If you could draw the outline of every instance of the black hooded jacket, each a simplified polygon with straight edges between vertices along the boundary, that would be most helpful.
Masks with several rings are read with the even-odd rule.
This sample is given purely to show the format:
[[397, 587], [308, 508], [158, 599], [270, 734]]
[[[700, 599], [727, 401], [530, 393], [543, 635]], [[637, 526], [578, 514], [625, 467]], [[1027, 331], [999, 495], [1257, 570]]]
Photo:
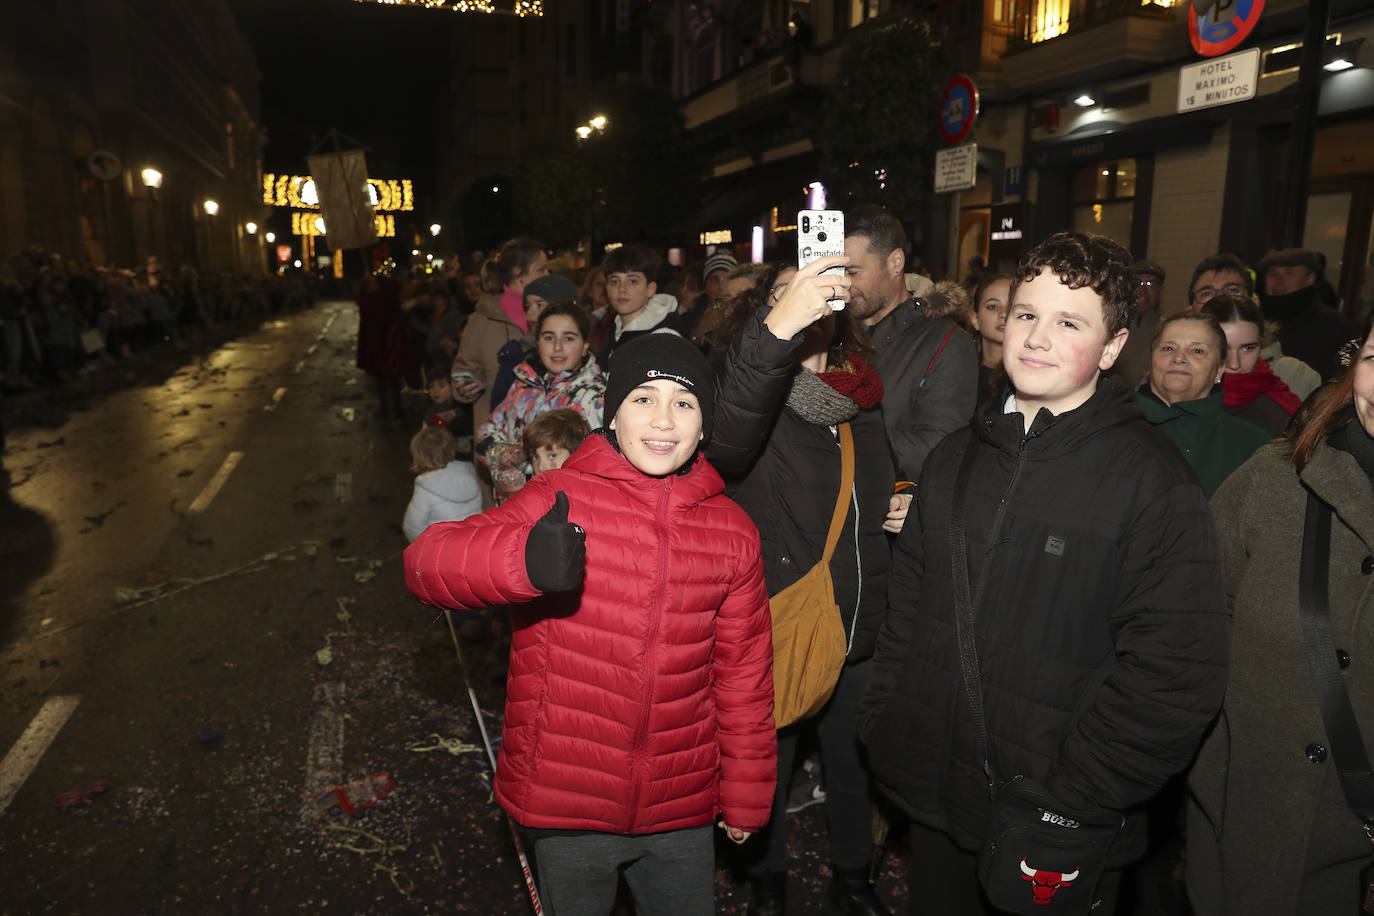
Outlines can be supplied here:
[[[715, 419], [705, 455], [727, 481], [726, 493], [743, 507], [760, 530], [765, 578], [770, 597], [794, 583], [820, 561], [839, 490], [841, 468], [840, 445], [830, 428], [809, 423], [785, 405], [795, 368], [795, 353], [801, 338], [781, 342], [765, 327], [762, 310], [753, 316], [725, 354], [716, 354]], [[896, 480], [881, 412], [877, 407], [861, 411], [850, 421], [856, 453], [854, 483], [841, 536], [830, 565], [835, 596], [850, 643], [847, 663], [869, 658], [887, 602], [890, 555], [888, 536], [882, 529]]]
[[1302, 360], [1318, 372], [1325, 382], [1333, 378], [1341, 372], [1339, 349], [1356, 335], [1355, 330], [1339, 311], [1322, 301], [1315, 284], [1284, 295], [1261, 294], [1260, 298], [1265, 317], [1279, 323], [1278, 338], [1284, 354]]
[[1067, 810], [1101, 807], [1127, 812], [1127, 830], [1112, 849], [1115, 865], [1138, 857], [1145, 845], [1144, 805], [1172, 775], [1187, 767], [1224, 695], [1229, 624], [1214, 529], [1201, 487], [1173, 444], [1143, 420], [1129, 393], [1108, 379], [1083, 406], [1055, 417], [1043, 409], [1026, 435], [1021, 414], [991, 411], [940, 444], [927, 461], [912, 514], [895, 544], [889, 611], [876, 646], [874, 678], [860, 709], [860, 729], [878, 784], [916, 821], [947, 832], [965, 849], [977, 849], [992, 809], [961, 671], [953, 610], [949, 530], [959, 444], [966, 445], [973, 461], [964, 512], [971, 591], [983, 595], [973, 615], [991, 760], [998, 781], [1020, 774], [1039, 780]]

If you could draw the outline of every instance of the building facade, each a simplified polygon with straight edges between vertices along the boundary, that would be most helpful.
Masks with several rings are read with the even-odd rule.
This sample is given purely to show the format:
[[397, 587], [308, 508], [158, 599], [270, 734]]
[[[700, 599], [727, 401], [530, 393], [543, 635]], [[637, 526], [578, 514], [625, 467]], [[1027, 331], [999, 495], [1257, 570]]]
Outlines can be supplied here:
[[191, 264], [206, 269], [250, 269], [260, 261], [259, 242], [244, 227], [259, 216], [256, 189], [264, 137], [258, 119], [258, 75], [255, 61], [224, 0], [186, 4], [165, 0], [65, 0], [10, 4], [0, 59], [0, 252], [13, 252], [33, 243], [62, 255], [103, 265], [140, 266], [153, 254], [169, 265]]
[[468, 16], [452, 32], [450, 77], [436, 98], [437, 175], [436, 182], [437, 211], [462, 224], [509, 221], [512, 205], [508, 188], [502, 188], [523, 152], [547, 143], [571, 144], [578, 119], [587, 119], [588, 86], [612, 71], [618, 59], [639, 60], [637, 36], [615, 29], [615, 4], [609, 0], [575, 0], [569, 3], [545, 3], [540, 17]]
[[[1013, 264], [1024, 246], [1058, 229], [1076, 229], [1110, 235], [1167, 270], [1163, 308], [1183, 308], [1192, 267], [1211, 253], [1231, 249], [1251, 263], [1283, 244], [1283, 202], [1297, 98], [1298, 65], [1309, 6], [1299, 0], [1268, 0], [1254, 32], [1230, 53], [1257, 49], [1260, 75], [1252, 98], [1236, 102], [1180, 97], [1181, 69], [1204, 61], [1189, 42], [1190, 3], [1128, 0], [1021, 0], [1009, 22], [1000, 70], [983, 81], [983, 111], [973, 131], [980, 162], [977, 187], [959, 197], [958, 264], [977, 254], [1004, 268]], [[1363, 44], [1374, 32], [1374, 8], [1367, 3], [1332, 0], [1302, 244], [1326, 255], [1329, 278], [1354, 318], [1374, 306], [1374, 271], [1370, 271], [1374, 192], [1374, 47], [1364, 53]], [[1234, 77], [1223, 69], [1217, 83], [1224, 86]], [[985, 16], [1003, 6], [989, 0]]]
[[[1159, 262], [1168, 271], [1164, 308], [1182, 307], [1191, 270], [1203, 256], [1232, 249], [1252, 263], [1281, 243], [1283, 193], [1297, 93], [1297, 63], [1309, 6], [1301, 0], [1268, 0], [1255, 30], [1236, 50], [1259, 49], [1260, 72], [1254, 98], [1179, 112], [1180, 69], [1203, 60], [1189, 43], [1190, 0], [969, 0], [923, 4], [956, 65], [978, 84], [982, 109], [969, 138], [978, 145], [977, 184], [958, 195], [936, 194], [925, 212], [904, 215], [923, 261], [938, 273], [962, 276], [970, 257], [1009, 269], [1027, 245], [1059, 229], [1080, 229], [1114, 236], [1137, 255]], [[787, 242], [789, 215], [804, 205], [820, 164], [808, 127], [846, 40], [894, 13], [889, 0], [721, 0], [713, 5], [675, 0], [667, 25], [674, 50], [673, 84], [694, 135], [709, 157], [711, 177], [702, 211], [701, 238], [740, 240], [755, 225], [763, 226], [767, 245]], [[1332, 0], [1323, 78], [1302, 244], [1326, 254], [1329, 277], [1354, 317], [1374, 306], [1374, 142], [1374, 43], [1363, 49], [1374, 28], [1374, 7], [1362, 0]]]

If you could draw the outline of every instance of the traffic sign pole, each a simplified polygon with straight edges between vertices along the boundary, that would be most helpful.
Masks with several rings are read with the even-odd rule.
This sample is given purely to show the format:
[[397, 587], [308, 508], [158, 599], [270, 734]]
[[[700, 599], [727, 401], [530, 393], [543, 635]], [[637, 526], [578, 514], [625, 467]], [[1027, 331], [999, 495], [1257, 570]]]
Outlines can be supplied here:
[[1282, 248], [1298, 247], [1303, 241], [1319, 94], [1323, 75], [1323, 59], [1329, 15], [1329, 0], [1309, 0], [1298, 88], [1298, 99], [1290, 137], [1289, 169], [1284, 188], [1283, 222], [1281, 229]]

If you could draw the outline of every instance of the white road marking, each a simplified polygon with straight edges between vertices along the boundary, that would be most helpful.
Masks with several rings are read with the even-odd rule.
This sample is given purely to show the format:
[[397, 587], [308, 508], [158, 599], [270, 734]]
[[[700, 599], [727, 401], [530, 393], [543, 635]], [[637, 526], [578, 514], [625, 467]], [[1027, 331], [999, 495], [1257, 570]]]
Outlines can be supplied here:
[[272, 411], [278, 406], [287, 390], [287, 387], [279, 387], [273, 394], [271, 400], [273, 402], [263, 408], [270, 413]]
[[344, 716], [342, 705], [345, 687], [343, 682], [328, 682], [315, 685], [314, 700], [319, 705], [311, 720], [307, 748], [304, 800], [302, 819], [308, 822], [318, 817], [312, 802], [315, 796], [339, 781], [343, 766]]
[[43, 705], [15, 744], [0, 763], [0, 815], [5, 811], [34, 768], [73, 713], [81, 699], [78, 695], [51, 696]]
[[334, 491], [336, 500], [341, 503], [346, 503], [351, 501], [352, 488], [352, 480], [351, 473], [347, 472], [343, 472], [336, 475], [335, 487]]
[[216, 473], [206, 485], [188, 509], [189, 513], [200, 513], [205, 511], [224, 485], [230, 475], [244, 455], [243, 451], [232, 451], [226, 458]]
[[312, 355], [316, 352], [317, 348], [317, 344], [312, 344], [306, 351], [307, 355]]

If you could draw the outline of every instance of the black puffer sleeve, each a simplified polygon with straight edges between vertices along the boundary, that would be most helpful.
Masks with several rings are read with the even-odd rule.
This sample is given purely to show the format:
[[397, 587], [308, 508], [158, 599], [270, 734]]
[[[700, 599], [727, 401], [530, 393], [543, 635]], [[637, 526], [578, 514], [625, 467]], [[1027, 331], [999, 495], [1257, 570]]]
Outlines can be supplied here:
[[761, 308], [751, 318], [724, 354], [716, 354], [713, 362], [715, 393], [715, 415], [711, 437], [704, 450], [707, 458], [726, 480], [739, 480], [745, 476], [767, 443], [779, 412], [786, 399], [795, 370], [795, 352], [800, 343], [800, 335], [789, 341], [778, 340], [764, 324], [767, 308]]

